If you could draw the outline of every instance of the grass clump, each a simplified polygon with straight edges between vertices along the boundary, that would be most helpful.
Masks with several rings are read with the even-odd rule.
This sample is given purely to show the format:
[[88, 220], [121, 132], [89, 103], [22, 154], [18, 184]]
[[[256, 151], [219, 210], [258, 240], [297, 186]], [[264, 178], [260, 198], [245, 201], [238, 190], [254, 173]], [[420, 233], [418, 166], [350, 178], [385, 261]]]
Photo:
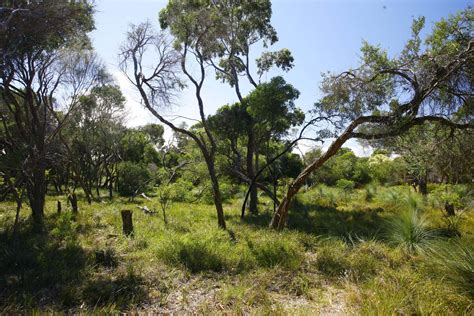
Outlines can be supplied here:
[[456, 287], [474, 298], [474, 247], [472, 243], [461, 242], [460, 240], [455, 240], [457, 241], [439, 243], [430, 248], [428, 255], [429, 260], [435, 267], [439, 274]]
[[323, 242], [317, 250], [316, 267], [320, 272], [329, 277], [342, 277], [349, 268], [349, 263], [346, 258], [346, 254], [347, 246], [342, 240], [332, 239], [327, 241]]
[[401, 247], [411, 254], [421, 250], [429, 245], [435, 235], [434, 231], [430, 229], [428, 220], [422, 215], [418, 209], [414, 208], [406, 210], [395, 216], [388, 221], [388, 231], [387, 236], [390, 243]]
[[225, 231], [215, 228], [208, 228], [183, 234], [174, 234], [161, 241], [162, 243], [158, 248], [158, 255], [161, 259], [170, 264], [181, 264], [192, 272], [211, 271], [220, 272], [218, 271], [244, 270], [253, 265], [252, 259], [244, 247], [233, 242]]
[[368, 280], [375, 276], [384, 268], [399, 266], [402, 260], [399, 254], [381, 243], [376, 241], [360, 241], [351, 245], [346, 243], [341, 240], [332, 239], [322, 243], [317, 250], [316, 267], [321, 273], [330, 278], [345, 278], [356, 283]]
[[265, 232], [264, 233], [260, 232], [260, 234], [247, 237], [247, 245], [255, 259], [258, 266], [271, 268], [277, 266], [292, 270], [298, 269], [304, 258], [304, 253], [303, 248], [299, 242], [299, 240], [292, 235], [283, 233]]
[[367, 315], [391, 315], [395, 314], [406, 315], [457, 315], [470, 314], [472, 311], [472, 301], [464, 296], [457, 295], [453, 288], [441, 280], [430, 278], [416, 270], [412, 269], [408, 265], [396, 270], [385, 269], [374, 278], [363, 284], [352, 293], [349, 297], [351, 304], [355, 310], [356, 314]]

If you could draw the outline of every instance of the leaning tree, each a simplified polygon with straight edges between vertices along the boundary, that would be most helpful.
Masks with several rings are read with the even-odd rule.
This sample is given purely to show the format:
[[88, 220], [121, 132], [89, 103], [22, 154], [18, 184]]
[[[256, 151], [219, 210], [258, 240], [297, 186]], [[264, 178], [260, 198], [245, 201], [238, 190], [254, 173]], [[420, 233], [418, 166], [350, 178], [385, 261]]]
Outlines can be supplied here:
[[321, 134], [335, 138], [325, 153], [308, 165], [292, 182], [273, 217], [270, 226], [276, 229], [282, 229], [287, 222], [290, 203], [312, 172], [318, 170], [349, 138], [368, 139], [378, 139], [396, 136], [408, 131], [411, 127], [429, 122], [436, 122], [454, 129], [466, 129], [474, 127], [473, 119], [474, 113], [473, 99], [474, 51], [473, 26], [474, 12], [469, 8], [453, 16], [437, 23], [432, 32], [423, 43], [420, 33], [424, 25], [424, 18], [415, 19], [412, 26], [412, 36], [399, 56], [391, 58], [381, 48], [365, 43], [362, 48], [362, 58], [360, 67], [346, 71], [340, 74], [326, 74], [322, 84], [323, 98], [315, 106], [315, 113], [333, 124], [333, 128], [321, 131]]

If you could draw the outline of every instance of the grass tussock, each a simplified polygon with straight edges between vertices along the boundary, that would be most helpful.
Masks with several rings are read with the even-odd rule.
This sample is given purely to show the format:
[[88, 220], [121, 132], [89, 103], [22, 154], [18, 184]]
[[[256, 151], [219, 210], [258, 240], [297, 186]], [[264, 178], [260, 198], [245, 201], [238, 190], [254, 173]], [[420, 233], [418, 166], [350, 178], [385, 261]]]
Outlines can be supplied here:
[[430, 228], [428, 219], [416, 208], [411, 208], [396, 215], [388, 221], [387, 238], [391, 244], [401, 247], [411, 254], [424, 249], [429, 246], [435, 235], [435, 231]]

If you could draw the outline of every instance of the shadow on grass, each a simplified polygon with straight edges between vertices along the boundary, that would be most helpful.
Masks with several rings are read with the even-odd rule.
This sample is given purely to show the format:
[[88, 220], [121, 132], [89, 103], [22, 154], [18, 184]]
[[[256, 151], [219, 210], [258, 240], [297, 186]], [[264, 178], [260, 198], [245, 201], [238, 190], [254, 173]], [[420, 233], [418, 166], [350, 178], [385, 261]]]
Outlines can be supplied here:
[[61, 297], [63, 292], [68, 291], [67, 287], [73, 287], [80, 283], [84, 276], [87, 262], [87, 256], [84, 250], [76, 244], [60, 242], [46, 233], [36, 233], [29, 225], [18, 232], [16, 236], [12, 237], [5, 234], [0, 235], [0, 301], [6, 304], [18, 305], [28, 309], [51, 303], [74, 303]]
[[[385, 222], [384, 218], [380, 216], [382, 209], [348, 210], [341, 210], [334, 207], [322, 206], [315, 204], [303, 204], [296, 201], [290, 209], [288, 224], [288, 229], [313, 234], [320, 236], [347, 238], [378, 238], [381, 230]], [[248, 215], [241, 221], [247, 225], [262, 228], [268, 227], [273, 214], [269, 212], [265, 212], [258, 215]]]
[[117, 272], [114, 267], [105, 266], [97, 257], [98, 250], [92, 251], [87, 251], [81, 247], [77, 241], [78, 235], [77, 228], [71, 229], [64, 229], [58, 233], [57, 228], [64, 224], [65, 219], [54, 215], [46, 219], [47, 232], [37, 233], [32, 227], [30, 222], [24, 224], [14, 237], [5, 233], [0, 233], [0, 310], [13, 313], [32, 309], [49, 310], [65, 310], [78, 307], [84, 302], [90, 307], [97, 307], [114, 305], [119, 309], [124, 309], [146, 299], [142, 289], [143, 279], [139, 276], [132, 273]]

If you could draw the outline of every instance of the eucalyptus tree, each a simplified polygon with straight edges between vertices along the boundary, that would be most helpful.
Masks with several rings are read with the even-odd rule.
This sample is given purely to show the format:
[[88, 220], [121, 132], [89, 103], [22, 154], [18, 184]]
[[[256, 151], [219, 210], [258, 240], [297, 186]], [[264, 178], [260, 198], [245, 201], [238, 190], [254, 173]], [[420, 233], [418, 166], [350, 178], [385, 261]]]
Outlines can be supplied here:
[[52, 156], [50, 144], [56, 141], [71, 110], [77, 106], [78, 97], [86, 91], [103, 73], [95, 55], [86, 49], [90, 47], [86, 34], [93, 29], [93, 7], [85, 2], [57, 1], [10, 1], [0, 7], [0, 36], [2, 40], [0, 46], [0, 88], [5, 110], [2, 114], [4, 151], [19, 154], [21, 183], [25, 186], [34, 222], [41, 225], [47, 187], [46, 172]]
[[466, 129], [473, 128], [473, 85], [474, 41], [472, 37], [474, 12], [469, 8], [451, 17], [442, 20], [435, 25], [433, 30], [423, 43], [420, 36], [425, 20], [421, 18], [415, 19], [412, 26], [412, 36], [399, 56], [390, 59], [386, 52], [379, 47], [365, 43], [362, 48], [362, 56], [361, 65], [356, 69], [352, 69], [339, 74], [327, 74], [322, 84], [323, 98], [314, 108], [320, 115], [331, 118], [335, 128], [325, 133], [336, 137], [326, 152], [307, 166], [296, 178], [289, 187], [270, 224], [274, 228], [281, 229], [286, 225], [290, 203], [311, 173], [320, 168], [349, 138], [378, 139], [399, 135], [415, 126], [430, 122], [436, 122], [455, 129]]
[[125, 131], [124, 120], [124, 105], [125, 99], [118, 86], [108, 85], [98, 85], [92, 88], [89, 94], [83, 96], [79, 99], [80, 107], [71, 116], [67, 131], [69, 135], [63, 138], [69, 144], [65, 145], [71, 150], [69, 157], [70, 163], [76, 165], [77, 177], [81, 178], [80, 182], [85, 186], [84, 190], [92, 194], [95, 187], [97, 197], [100, 198], [100, 189], [103, 185], [101, 180], [105, 180], [104, 186], [109, 189], [109, 198], [112, 198], [114, 180], [116, 176], [116, 165], [120, 160], [120, 141]]
[[[184, 72], [196, 88], [196, 95], [198, 103], [203, 108], [201, 92], [206, 74], [206, 66], [210, 66], [215, 70], [217, 79], [233, 87], [240, 103], [244, 103], [244, 95], [242, 91], [243, 79], [254, 88], [258, 87], [260, 78], [274, 66], [278, 67], [286, 71], [293, 67], [293, 57], [288, 49], [283, 49], [279, 51], [264, 51], [254, 64], [251, 61], [252, 46], [267, 48], [278, 41], [277, 32], [270, 23], [272, 13], [271, 0], [229, 0], [217, 1], [205, 0], [199, 1], [171, 0], [166, 7], [160, 13], [160, 23], [163, 29], [168, 29], [175, 36], [183, 57], [182, 67]], [[255, 121], [251, 116], [246, 125], [247, 137], [246, 170], [250, 179], [255, 178], [255, 162], [256, 148]], [[201, 120], [209, 138], [211, 152], [215, 155], [216, 147], [214, 138], [205, 121], [204, 111], [201, 111]], [[257, 195], [256, 186], [251, 186], [251, 200], [249, 206], [251, 212], [255, 213], [257, 206]], [[200, 72], [196, 76], [188, 70], [187, 64], [191, 60], [196, 61]], [[252, 66], [256, 67], [256, 73], [251, 72]]]
[[[129, 78], [138, 90], [144, 104], [163, 124], [195, 141], [203, 156], [211, 179], [214, 202], [216, 208], [219, 227], [226, 228], [218, 179], [215, 168], [215, 161], [217, 146], [215, 136], [210, 129], [205, 111], [206, 106], [202, 94], [203, 87], [208, 77], [209, 66], [214, 70], [218, 79], [229, 83], [235, 90], [238, 97], [242, 101], [240, 77], [244, 75], [255, 88], [258, 84], [250, 73], [250, 47], [256, 43], [273, 44], [277, 39], [276, 33], [270, 23], [271, 11], [271, 4], [269, 0], [247, 1], [215, 1], [207, 0], [197, 1], [171, 0], [160, 13], [160, 24], [163, 29], [168, 29], [174, 38], [173, 44], [163, 33], [155, 33], [148, 22], [132, 28], [121, 52], [123, 69], [127, 72], [127, 66], [131, 66], [133, 73]], [[178, 68], [194, 90], [201, 128], [193, 131], [181, 128], [163, 116], [160, 108], [169, 104], [177, 88], [182, 87], [182, 82], [178, 77]], [[278, 52], [266, 52], [257, 62], [258, 70], [257, 74], [261, 75], [275, 65], [286, 70], [291, 68], [293, 59], [288, 50]], [[157, 51], [155, 67], [147, 74], [143, 63], [147, 50], [152, 47]]]
[[[289, 134], [289, 129], [302, 123], [304, 116], [303, 112], [295, 106], [295, 100], [300, 95], [298, 91], [281, 77], [275, 77], [266, 83], [261, 83], [247, 96], [243, 99], [243, 103], [237, 103], [231, 106], [227, 105], [220, 108], [217, 113], [209, 118], [211, 127], [216, 133], [218, 138], [224, 145], [225, 156], [231, 161], [233, 174], [243, 181], [250, 184], [255, 175], [254, 170], [259, 168], [259, 156], [267, 153], [263, 147], [272, 142], [277, 142]], [[257, 190], [251, 190], [250, 201], [250, 212], [257, 212]], [[262, 183], [257, 181], [255, 187], [263, 190], [276, 202], [278, 202], [277, 196]], [[246, 161], [246, 168], [243, 167], [243, 158], [242, 147], [245, 147], [247, 156]], [[251, 130], [252, 137], [248, 137]]]

